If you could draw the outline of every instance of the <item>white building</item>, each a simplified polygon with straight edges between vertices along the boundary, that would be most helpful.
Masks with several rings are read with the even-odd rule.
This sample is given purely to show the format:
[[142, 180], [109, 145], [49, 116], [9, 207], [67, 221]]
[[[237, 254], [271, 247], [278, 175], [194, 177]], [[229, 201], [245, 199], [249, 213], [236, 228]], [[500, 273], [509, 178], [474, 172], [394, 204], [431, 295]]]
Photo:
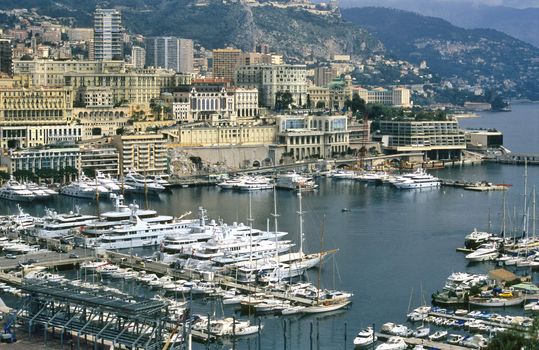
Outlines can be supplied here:
[[94, 13], [94, 54], [96, 60], [114, 60], [121, 59], [123, 55], [122, 52], [123, 46], [121, 28], [121, 15], [119, 11], [115, 9], [96, 9]]
[[145, 67], [146, 57], [146, 51], [143, 47], [133, 46], [131, 52], [131, 64], [136, 68], [143, 68]]
[[271, 108], [275, 108], [277, 94], [288, 92], [292, 94], [293, 104], [300, 106], [306, 103], [307, 90], [306, 65], [293, 65], [287, 64], [279, 65], [257, 64], [256, 65], [242, 66], [237, 69], [236, 74], [236, 84], [241, 87], [256, 88], [260, 91], [260, 101], [263, 105]]

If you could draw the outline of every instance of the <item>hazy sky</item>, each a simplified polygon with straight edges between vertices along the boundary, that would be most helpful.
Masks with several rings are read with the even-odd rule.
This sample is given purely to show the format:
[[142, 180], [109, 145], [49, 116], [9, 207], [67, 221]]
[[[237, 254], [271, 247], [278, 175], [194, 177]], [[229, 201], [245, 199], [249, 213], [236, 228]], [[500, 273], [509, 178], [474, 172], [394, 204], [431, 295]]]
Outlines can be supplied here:
[[[505, 6], [518, 8], [539, 7], [539, 0], [428, 0], [429, 3], [436, 2], [442, 2], [455, 4], [457, 3], [461, 3], [477, 5], [500, 6]], [[382, 3], [387, 4], [392, 3], [400, 6], [394, 6], [402, 9], [402, 5], [409, 4], [413, 5], [419, 3], [425, 3], [425, 0], [383, 0]], [[373, 2], [368, 0], [367, 1], [361, 0], [345, 0], [343, 1], [350, 4], [355, 3], [359, 5], [366, 2]]]

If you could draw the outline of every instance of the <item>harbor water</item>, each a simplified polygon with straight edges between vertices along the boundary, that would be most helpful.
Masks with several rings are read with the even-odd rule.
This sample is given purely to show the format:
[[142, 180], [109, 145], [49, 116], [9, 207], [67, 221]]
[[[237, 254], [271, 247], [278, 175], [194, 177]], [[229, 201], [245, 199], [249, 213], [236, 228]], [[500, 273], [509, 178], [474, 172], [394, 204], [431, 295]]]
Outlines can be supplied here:
[[[400, 191], [388, 186], [367, 184], [353, 181], [320, 178], [318, 191], [303, 194], [305, 230], [304, 248], [308, 252], [338, 248], [338, 253], [324, 261], [321, 273], [321, 283], [323, 287], [339, 289], [354, 292], [353, 303], [349, 309], [332, 314], [295, 317], [262, 317], [263, 328], [260, 345], [256, 336], [236, 343], [236, 349], [312, 349], [336, 349], [353, 349], [352, 341], [357, 331], [374, 323], [377, 328], [384, 322], [405, 322], [408, 309], [430, 301], [431, 294], [442, 287], [447, 276], [453, 272], [461, 271], [485, 273], [494, 267], [493, 263], [468, 264], [463, 253], [455, 252], [456, 248], [463, 246], [464, 237], [475, 228], [486, 231], [490, 212], [492, 231], [500, 232], [503, 192], [476, 192], [446, 187], [439, 189]], [[249, 196], [244, 193], [225, 191], [212, 187], [175, 188], [171, 192], [148, 198], [138, 197], [137, 202], [142, 207], [147, 206], [162, 213], [178, 216], [190, 210], [195, 217], [199, 206], [207, 208], [209, 217], [227, 222], [247, 222]], [[516, 152], [539, 153], [539, 105], [514, 105], [510, 113], [483, 113], [480, 118], [460, 121], [466, 127], [498, 128], [504, 132], [506, 146]], [[507, 193], [508, 227], [522, 233], [523, 166], [491, 164], [449, 168], [434, 173], [442, 178], [472, 181], [486, 180], [493, 183], [504, 183], [513, 185]], [[297, 193], [285, 191], [277, 191], [277, 204], [279, 215], [279, 229], [289, 232], [288, 238], [299, 244], [297, 211], [298, 207]], [[112, 209], [112, 204], [102, 200], [98, 208], [90, 201], [63, 197], [57, 197], [48, 203], [21, 206], [32, 215], [43, 215], [45, 207], [54, 208], [59, 212], [66, 212], [78, 205], [83, 213], [95, 213]], [[252, 194], [252, 207], [255, 228], [265, 228], [273, 208], [273, 196], [271, 190]], [[222, 313], [222, 307], [196, 301], [195, 311]], [[539, 186], [539, 167], [529, 167], [529, 191], [535, 185]], [[0, 202], [1, 214], [15, 213], [17, 209], [14, 203]], [[306, 277], [316, 284], [318, 275], [315, 268]], [[212, 349], [231, 348], [231, 345], [211, 344]], [[233, 314], [233, 310], [225, 306], [224, 310], [228, 317]], [[508, 311], [522, 314], [522, 308]], [[197, 344], [194, 349], [202, 349], [206, 346]], [[517, 214], [513, 218], [513, 206]]]

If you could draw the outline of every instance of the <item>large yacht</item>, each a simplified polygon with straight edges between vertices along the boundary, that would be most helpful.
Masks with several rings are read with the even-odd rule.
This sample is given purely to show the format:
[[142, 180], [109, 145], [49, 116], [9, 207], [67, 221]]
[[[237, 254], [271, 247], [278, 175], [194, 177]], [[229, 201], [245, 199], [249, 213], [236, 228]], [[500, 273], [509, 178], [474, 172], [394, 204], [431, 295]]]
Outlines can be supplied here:
[[97, 216], [80, 214], [78, 206], [76, 207], [75, 212], [71, 212], [64, 214], [59, 214], [55, 211], [46, 208], [46, 215], [41, 220], [36, 223], [35, 231], [38, 237], [43, 238], [56, 238], [65, 236], [69, 234], [74, 230], [79, 229], [93, 220], [95, 220]]
[[279, 188], [294, 190], [311, 190], [317, 188], [318, 186], [314, 181], [312, 177], [306, 177], [301, 175], [294, 172], [289, 172], [291, 173], [281, 174], [277, 175], [275, 186]]
[[211, 260], [217, 258], [226, 257], [230, 259], [230, 262], [234, 262], [235, 258], [244, 259], [241, 257], [256, 254], [260, 256], [265, 254], [269, 256], [276, 253], [285, 253], [295, 245], [289, 241], [272, 241], [266, 240], [254, 241], [251, 239], [231, 237], [233, 238], [217, 239], [213, 239], [207, 242], [192, 247], [191, 252], [184, 253], [187, 256], [195, 259], [204, 260]]
[[422, 171], [417, 171], [410, 176], [401, 177], [396, 180], [393, 184], [396, 188], [401, 189], [409, 189], [428, 188], [441, 187], [441, 182], [438, 178], [426, 173], [423, 169]]
[[80, 198], [97, 198], [97, 196], [101, 196], [105, 197], [109, 195], [110, 191], [105, 187], [101, 185], [92, 183], [86, 178], [81, 178], [78, 180], [73, 182], [68, 185], [61, 188], [60, 191], [61, 194], [68, 196]]
[[153, 193], [158, 193], [164, 191], [166, 188], [154, 180], [152, 180], [134, 172], [130, 172], [125, 176], [124, 181], [128, 186], [132, 187], [131, 191], [138, 193], [146, 193], [144, 192]]
[[134, 212], [142, 221], [154, 224], [164, 224], [174, 222], [174, 217], [166, 215], [158, 215], [155, 210], [147, 209], [140, 209], [136, 202], [129, 205], [124, 205], [124, 197], [121, 195], [111, 194], [114, 204], [114, 210], [106, 212], [101, 214], [99, 219], [93, 220], [85, 225], [75, 237], [75, 244], [85, 247], [91, 247], [95, 245], [97, 240], [100, 236], [109, 232], [119, 225], [125, 225], [134, 222]]
[[472, 262], [477, 262], [484, 261], [493, 260], [497, 258], [499, 254], [498, 245], [495, 243], [486, 243], [479, 246], [477, 250], [467, 255], [466, 254], [466, 259]]
[[99, 237], [96, 242], [96, 247], [104, 249], [120, 249], [135, 248], [139, 247], [160, 245], [167, 235], [177, 235], [189, 233], [190, 228], [193, 224], [193, 220], [182, 220], [169, 223], [159, 223], [153, 224], [143, 221], [137, 216], [135, 216], [135, 223], [131, 223], [123, 225], [119, 225]]
[[234, 188], [240, 191], [246, 191], [248, 192], [253, 191], [266, 190], [273, 189], [274, 185], [269, 179], [263, 176], [257, 176], [246, 179], [240, 183], [235, 186]]
[[34, 200], [38, 198], [38, 197], [35, 193], [31, 191], [24, 185], [12, 179], [6, 182], [0, 189], [0, 198], [9, 200], [18, 201], [29, 202]]

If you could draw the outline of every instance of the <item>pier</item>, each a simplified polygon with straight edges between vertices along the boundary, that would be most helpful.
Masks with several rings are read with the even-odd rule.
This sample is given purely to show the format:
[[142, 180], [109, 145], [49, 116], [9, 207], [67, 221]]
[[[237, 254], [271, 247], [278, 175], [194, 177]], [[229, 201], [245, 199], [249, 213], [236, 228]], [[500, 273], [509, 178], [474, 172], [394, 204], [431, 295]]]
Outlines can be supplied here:
[[498, 163], [509, 164], [514, 164], [523, 165], [526, 163], [529, 165], [539, 165], [539, 154], [512, 153], [507, 153], [490, 160]]
[[[410, 346], [422, 345], [430, 348], [444, 350], [469, 350], [469, 348], [458, 345], [446, 344], [448, 343], [435, 342], [428, 339], [415, 338], [411, 337], [403, 337], [404, 341]], [[376, 333], [377, 338], [380, 340], [385, 340], [389, 339], [392, 335], [387, 334], [383, 333]]]
[[[170, 268], [169, 265], [160, 262], [150, 261], [146, 261], [142, 258], [114, 252], [107, 252], [107, 258], [113, 263], [123, 266], [132, 268], [136, 270], [143, 270], [160, 275], [168, 275], [176, 278], [189, 280], [194, 279], [199, 279], [203, 280], [204, 276], [200, 273], [189, 270], [181, 270]], [[258, 293], [264, 293], [289, 302], [305, 306], [309, 306], [313, 304], [313, 300], [307, 299], [285, 294], [285, 293], [267, 291], [260, 287], [238, 283], [233, 280], [233, 278], [216, 274], [212, 280], [226, 289], [235, 288], [251, 294]]]

